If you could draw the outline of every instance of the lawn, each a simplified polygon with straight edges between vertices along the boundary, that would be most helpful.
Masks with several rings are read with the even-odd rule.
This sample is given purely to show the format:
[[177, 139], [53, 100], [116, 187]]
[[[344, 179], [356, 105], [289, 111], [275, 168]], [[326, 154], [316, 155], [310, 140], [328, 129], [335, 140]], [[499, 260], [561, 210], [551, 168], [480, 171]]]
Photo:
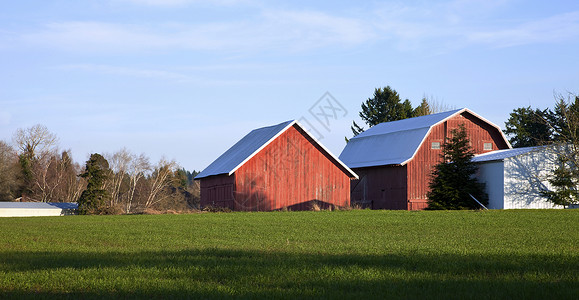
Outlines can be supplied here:
[[474, 298], [499, 299], [577, 299], [579, 292], [579, 210], [455, 211], [423, 211], [419, 212], [354, 210], [347, 211], [244, 213], [211, 213], [175, 215], [79, 216], [0, 219], [0, 298], [150, 298], [154, 299], [177, 298], [353, 298], [357, 299], [374, 298], [406, 299], [421, 298], [455, 299]]

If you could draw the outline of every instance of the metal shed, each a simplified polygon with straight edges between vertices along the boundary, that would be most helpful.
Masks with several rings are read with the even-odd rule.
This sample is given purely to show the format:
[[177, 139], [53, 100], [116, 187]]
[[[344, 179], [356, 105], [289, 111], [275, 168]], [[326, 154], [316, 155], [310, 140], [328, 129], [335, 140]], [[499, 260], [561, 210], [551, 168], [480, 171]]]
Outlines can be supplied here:
[[485, 188], [489, 198], [488, 209], [531, 209], [564, 208], [563, 206], [555, 205], [542, 196], [541, 191], [550, 188], [548, 180], [550, 173], [556, 166], [557, 156], [552, 147], [541, 146], [500, 150], [474, 156], [473, 161], [478, 163], [479, 169], [477, 176], [479, 181], [485, 184]]
[[484, 153], [499, 149], [510, 149], [510, 145], [500, 128], [470, 110], [465, 108], [446, 112], [379, 124], [370, 128], [349, 141], [339, 158], [359, 175], [360, 179], [352, 182], [351, 201], [373, 209], [386, 209], [419, 210], [427, 207], [427, 195], [432, 167], [439, 162], [442, 146], [452, 130], [458, 128], [460, 124], [464, 124], [475, 153]]
[[58, 216], [75, 214], [78, 207], [77, 203], [65, 203], [43, 202], [0, 202], [0, 217], [22, 217], [45, 216]]
[[268, 211], [286, 208], [294, 210], [309, 209], [314, 202], [322, 207], [333, 206], [350, 206], [350, 180], [358, 178], [356, 174], [306, 131], [300, 123], [295, 120], [253, 130], [203, 170], [195, 179], [200, 181], [201, 191], [201, 206], [227, 207], [233, 210], [256, 211]]

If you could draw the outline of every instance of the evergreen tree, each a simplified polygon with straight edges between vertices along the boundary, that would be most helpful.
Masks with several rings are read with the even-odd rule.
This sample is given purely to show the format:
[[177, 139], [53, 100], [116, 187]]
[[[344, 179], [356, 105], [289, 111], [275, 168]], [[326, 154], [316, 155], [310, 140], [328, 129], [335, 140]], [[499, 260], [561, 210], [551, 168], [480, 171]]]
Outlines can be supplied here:
[[416, 117], [428, 115], [433, 113], [432, 109], [426, 98], [423, 98], [420, 105], [413, 110], [413, 117]]
[[[373, 98], [368, 98], [361, 106], [362, 110], [359, 114], [363, 121], [370, 127], [385, 122], [394, 121], [412, 117], [413, 111], [411, 103], [408, 99], [402, 102], [398, 93], [388, 85], [387, 87], [375, 89]], [[360, 126], [354, 121], [351, 129], [355, 136], [364, 131], [364, 128]]]
[[528, 147], [546, 144], [551, 142], [553, 138], [551, 128], [547, 122], [547, 120], [552, 120], [553, 113], [548, 110], [532, 109], [529, 107], [520, 108], [514, 109], [505, 125], [505, 129], [503, 132], [509, 137], [509, 141], [513, 147]]
[[474, 152], [470, 144], [464, 124], [451, 131], [451, 137], [444, 143], [441, 156], [442, 161], [434, 167], [430, 184], [430, 191], [427, 196], [430, 210], [441, 209], [477, 209], [481, 207], [472, 199], [471, 195], [486, 206], [488, 203], [488, 197], [484, 191], [484, 185], [477, 182], [474, 175], [477, 170], [477, 166], [470, 160], [474, 157]]
[[555, 204], [567, 206], [571, 204], [579, 204], [579, 96], [570, 94], [566, 100], [562, 95], [557, 102], [554, 110], [549, 117], [549, 124], [553, 131], [554, 147], [557, 158], [558, 165], [552, 172], [548, 180], [552, 187], [550, 190], [545, 190], [542, 194], [551, 202]]
[[86, 169], [84, 173], [79, 176], [87, 179], [87, 188], [81, 195], [78, 201], [78, 209], [80, 214], [101, 214], [105, 212], [106, 207], [106, 203], [108, 203], [110, 196], [109, 192], [105, 189], [104, 184], [110, 175], [110, 171], [108, 162], [104, 157], [96, 153], [90, 156], [90, 158], [86, 163]]

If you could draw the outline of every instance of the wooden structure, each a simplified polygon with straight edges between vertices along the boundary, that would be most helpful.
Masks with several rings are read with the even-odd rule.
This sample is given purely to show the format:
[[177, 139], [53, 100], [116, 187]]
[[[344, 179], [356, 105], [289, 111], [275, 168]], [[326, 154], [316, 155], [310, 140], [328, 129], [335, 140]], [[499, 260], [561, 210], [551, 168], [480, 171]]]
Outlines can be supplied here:
[[376, 209], [420, 210], [427, 207], [427, 195], [432, 167], [439, 162], [443, 144], [452, 130], [458, 128], [461, 123], [466, 127], [468, 136], [475, 153], [484, 153], [499, 149], [511, 149], [510, 145], [500, 128], [469, 110], [465, 108], [447, 112], [379, 124], [351, 139], [341, 154], [340, 159], [360, 176], [359, 180], [352, 182], [351, 201], [365, 207]]
[[201, 206], [227, 207], [233, 210], [254, 211], [268, 211], [286, 208], [293, 210], [303, 210], [310, 209], [314, 203], [321, 207], [350, 205], [350, 179], [357, 179], [357, 175], [333, 155], [296, 121], [289, 121], [276, 125], [257, 129], [252, 131], [213, 162], [194, 179], [200, 180], [201, 194]]

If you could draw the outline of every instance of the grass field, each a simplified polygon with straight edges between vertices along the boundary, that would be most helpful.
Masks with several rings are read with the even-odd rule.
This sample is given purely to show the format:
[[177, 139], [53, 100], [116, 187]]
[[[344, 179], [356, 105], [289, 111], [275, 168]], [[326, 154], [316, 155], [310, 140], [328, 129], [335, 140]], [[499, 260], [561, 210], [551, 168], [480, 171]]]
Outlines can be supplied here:
[[508, 299], [578, 299], [579, 292], [579, 210], [535, 210], [478, 212], [470, 211], [424, 211], [420, 212], [355, 210], [349, 211], [247, 213], [212, 213], [181, 215], [76, 216], [63, 217], [0, 218], [0, 298], [150, 298], [154, 299], [177, 298], [415, 298], [463, 299], [467, 298]]

